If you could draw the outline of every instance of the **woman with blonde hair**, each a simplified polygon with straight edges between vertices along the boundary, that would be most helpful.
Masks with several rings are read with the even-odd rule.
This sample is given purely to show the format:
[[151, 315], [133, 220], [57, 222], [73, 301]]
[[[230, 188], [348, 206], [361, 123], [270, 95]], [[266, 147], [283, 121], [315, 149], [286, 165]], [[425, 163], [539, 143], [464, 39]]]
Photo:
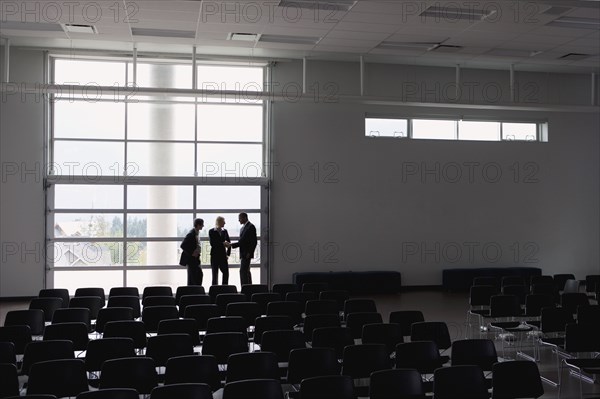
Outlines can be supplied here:
[[230, 238], [226, 229], [224, 228], [225, 224], [225, 220], [222, 216], [218, 216], [215, 223], [215, 227], [209, 230], [209, 236], [211, 248], [210, 256], [212, 273], [212, 285], [218, 285], [218, 275], [219, 269], [222, 273], [222, 285], [227, 285], [228, 283], [229, 272], [228, 265], [228, 258], [231, 252]]

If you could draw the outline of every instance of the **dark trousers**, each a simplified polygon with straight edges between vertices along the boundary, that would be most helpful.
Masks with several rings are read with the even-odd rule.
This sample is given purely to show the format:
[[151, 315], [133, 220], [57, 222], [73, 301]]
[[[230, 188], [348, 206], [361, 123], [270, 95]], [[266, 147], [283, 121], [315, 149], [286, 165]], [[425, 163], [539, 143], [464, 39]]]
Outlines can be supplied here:
[[250, 271], [250, 267], [251, 259], [247, 258], [243, 258], [242, 260], [241, 258], [240, 273], [240, 279], [241, 285], [250, 284], [252, 284], [252, 279]]
[[218, 285], [218, 275], [219, 269], [222, 273], [222, 285], [228, 285], [228, 281], [229, 273], [228, 263], [227, 259], [217, 259], [211, 258], [212, 278], [212, 285]]
[[188, 264], [187, 267], [187, 284], [188, 286], [195, 285], [202, 285], [203, 275], [202, 269], [200, 264], [194, 264], [192, 265]]

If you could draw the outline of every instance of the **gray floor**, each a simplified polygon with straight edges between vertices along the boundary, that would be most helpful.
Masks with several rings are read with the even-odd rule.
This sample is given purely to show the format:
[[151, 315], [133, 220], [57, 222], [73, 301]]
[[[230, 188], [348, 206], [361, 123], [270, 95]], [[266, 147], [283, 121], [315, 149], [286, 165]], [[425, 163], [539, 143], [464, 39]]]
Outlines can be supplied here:
[[[390, 312], [396, 310], [422, 310], [427, 321], [445, 321], [449, 328], [452, 340], [464, 339], [466, 335], [476, 333], [467, 331], [465, 320], [468, 307], [468, 295], [464, 293], [449, 293], [433, 291], [415, 291], [394, 295], [377, 296], [373, 297], [377, 302], [378, 309], [386, 322]], [[541, 360], [538, 364], [542, 375], [552, 380], [557, 380], [556, 360], [549, 349], [542, 349]], [[580, 398], [579, 389], [579, 380], [571, 376], [565, 370], [564, 375], [564, 382], [561, 392], [561, 398], [566, 399]], [[3, 324], [6, 312], [15, 309], [27, 309], [27, 302], [2, 302], [0, 306], [0, 323]], [[593, 384], [583, 382], [583, 398], [600, 397], [600, 387], [599, 383]], [[545, 395], [541, 398], [558, 398], [557, 388], [544, 383]], [[514, 357], [514, 348], [508, 348], [505, 353], [507, 357]], [[496, 340], [498, 352], [502, 354], [500, 341]], [[493, 334], [488, 337], [494, 339]]]

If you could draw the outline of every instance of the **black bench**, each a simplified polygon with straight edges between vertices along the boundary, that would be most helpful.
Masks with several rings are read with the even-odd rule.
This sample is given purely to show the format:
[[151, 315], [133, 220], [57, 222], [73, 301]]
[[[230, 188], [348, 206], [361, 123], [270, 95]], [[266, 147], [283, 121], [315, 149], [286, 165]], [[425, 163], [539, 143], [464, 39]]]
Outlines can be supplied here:
[[299, 272], [293, 274], [293, 281], [300, 287], [305, 283], [311, 283], [315, 282], [328, 284], [331, 290], [347, 290], [351, 294], [366, 294], [399, 293], [401, 286], [401, 273], [393, 271], [378, 271], [358, 272], [348, 271], [346, 272]]
[[504, 276], [521, 276], [527, 278], [534, 276], [538, 276], [542, 274], [542, 270], [540, 268], [528, 267], [482, 267], [478, 268], [465, 268], [443, 269], [442, 282], [444, 290], [449, 291], [468, 291], [472, 284], [473, 278], [478, 277], [495, 277], [499, 279]]

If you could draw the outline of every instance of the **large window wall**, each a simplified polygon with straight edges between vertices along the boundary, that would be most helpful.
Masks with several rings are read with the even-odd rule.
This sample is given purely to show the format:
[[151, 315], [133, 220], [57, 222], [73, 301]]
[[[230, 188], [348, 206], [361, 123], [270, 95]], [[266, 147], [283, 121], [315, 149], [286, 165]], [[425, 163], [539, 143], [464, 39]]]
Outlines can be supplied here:
[[[267, 223], [268, 196], [265, 174], [265, 118], [267, 104], [252, 97], [251, 92], [261, 91], [267, 71], [265, 66], [216, 65], [197, 65], [194, 77], [192, 63], [185, 60], [144, 60], [134, 64], [131, 60], [61, 58], [51, 57], [51, 82], [86, 89], [54, 95], [50, 102], [47, 191], [48, 285], [73, 289], [80, 286], [100, 286], [106, 289], [114, 286], [181, 285], [186, 284], [186, 269], [178, 265], [181, 239], [192, 227], [193, 218], [200, 217], [206, 221], [201, 235], [204, 285], [209, 286], [211, 278], [208, 233], [217, 216], [224, 216], [231, 239], [237, 240], [240, 227], [237, 217], [238, 212], [247, 212], [260, 235]], [[176, 89], [230, 90], [240, 93], [234, 98], [208, 98], [176, 96]], [[259, 244], [252, 267], [253, 281], [266, 281], [261, 265], [267, 265], [261, 253], [265, 246]], [[239, 285], [239, 254], [233, 249], [230, 261], [230, 283]], [[164, 89], [163, 93], [141, 96], [137, 89], [142, 87]], [[103, 86], [119, 89], [102, 91]]]

